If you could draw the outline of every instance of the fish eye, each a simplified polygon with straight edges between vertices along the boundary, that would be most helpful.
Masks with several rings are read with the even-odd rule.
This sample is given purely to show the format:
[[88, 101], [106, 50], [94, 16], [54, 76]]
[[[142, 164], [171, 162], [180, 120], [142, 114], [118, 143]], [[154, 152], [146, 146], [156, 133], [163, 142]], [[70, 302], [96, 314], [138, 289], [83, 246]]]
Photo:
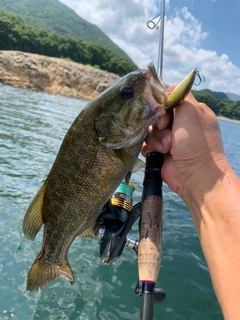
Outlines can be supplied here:
[[121, 98], [125, 100], [131, 99], [133, 96], [133, 88], [129, 86], [127, 86], [122, 88], [121, 87], [120, 94]]

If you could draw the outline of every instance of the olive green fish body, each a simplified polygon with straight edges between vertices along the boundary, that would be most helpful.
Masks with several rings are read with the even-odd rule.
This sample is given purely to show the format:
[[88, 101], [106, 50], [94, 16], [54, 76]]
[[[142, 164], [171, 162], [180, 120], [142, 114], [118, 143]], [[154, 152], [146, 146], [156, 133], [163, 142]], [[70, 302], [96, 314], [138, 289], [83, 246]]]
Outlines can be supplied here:
[[45, 182], [31, 203], [26, 213], [23, 223], [23, 230], [26, 237], [33, 240], [40, 229], [44, 224], [44, 232], [42, 249], [29, 271], [27, 287], [28, 290], [36, 290], [56, 278], [63, 278], [69, 280], [73, 285], [74, 279], [67, 257], [68, 249], [75, 238], [93, 225], [106, 202], [129, 172], [137, 171], [143, 164], [137, 157], [149, 126], [157, 121], [158, 117], [165, 113], [163, 105], [167, 98], [155, 72], [154, 68], [151, 64], [147, 69], [130, 73], [121, 79], [89, 103], [72, 124], [63, 141], [55, 161]]
[[[66, 136], [53, 166], [43, 187], [44, 191], [41, 205], [41, 210], [36, 213], [44, 224], [44, 235], [43, 248], [37, 259], [33, 272], [37, 270], [37, 265], [42, 266], [55, 265], [68, 266], [67, 253], [69, 247], [77, 235], [81, 234], [85, 230], [94, 223], [101, 209], [121, 182], [128, 171], [123, 163], [119, 158], [115, 156], [115, 151], [107, 147], [100, 143], [94, 131], [88, 128], [93, 125], [87, 117], [81, 117], [80, 121], [77, 119]], [[29, 238], [34, 239], [38, 230], [28, 230], [28, 219], [34, 220], [30, 211], [30, 215], [26, 214], [25, 221], [26, 225], [24, 231]], [[36, 275], [30, 271], [27, 289], [32, 290], [37, 290], [40, 284], [35, 282]], [[46, 283], [53, 270], [45, 268], [46, 273], [50, 273], [44, 275], [44, 282], [40, 286], [41, 287]], [[61, 276], [73, 283], [73, 276], [63, 275]], [[80, 151], [78, 144], [81, 141]], [[61, 277], [60, 274], [55, 277]], [[74, 127], [77, 122], [78, 126]], [[31, 223], [29, 227], [33, 227]]]
[[[48, 260], [54, 263], [59, 263], [65, 259], [66, 251], [66, 247], [69, 247], [73, 240], [96, 220], [97, 215], [112, 193], [112, 189], [119, 185], [127, 171], [122, 161], [114, 155], [114, 151], [101, 144], [93, 133], [83, 138], [83, 132], [73, 132], [64, 142], [62, 149], [66, 146], [64, 152], [60, 152], [46, 181], [47, 186], [45, 191], [42, 215], [46, 230], [45, 235], [45, 247], [52, 248], [48, 250], [50, 256]], [[81, 131], [90, 132], [87, 129], [88, 121], [82, 122]], [[81, 152], [78, 151], [77, 140], [81, 142]]]

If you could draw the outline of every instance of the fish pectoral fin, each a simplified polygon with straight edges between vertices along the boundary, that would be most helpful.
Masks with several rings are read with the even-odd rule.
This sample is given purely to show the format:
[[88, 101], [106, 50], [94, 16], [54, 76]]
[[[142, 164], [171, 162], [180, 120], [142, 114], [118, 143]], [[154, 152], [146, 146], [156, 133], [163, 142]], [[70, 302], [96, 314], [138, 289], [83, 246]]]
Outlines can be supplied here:
[[46, 187], [46, 183], [44, 183], [32, 201], [25, 215], [23, 222], [23, 231], [25, 236], [29, 239], [34, 240], [36, 235], [39, 231], [44, 223], [42, 218], [42, 214], [43, 200]]
[[130, 154], [124, 149], [118, 149], [120, 150], [115, 150], [117, 156], [124, 164], [128, 170], [132, 173], [134, 173], [145, 167], [145, 163], [141, 160], [140, 159], [135, 157]]
[[35, 291], [42, 287], [53, 280], [58, 278], [62, 278], [69, 281], [72, 284], [74, 284], [74, 279], [70, 264], [68, 262], [64, 265], [53, 264], [49, 264], [49, 263], [45, 265], [41, 262], [40, 261], [39, 257], [37, 257], [32, 266], [30, 270], [28, 275], [27, 286], [27, 290], [31, 291]]

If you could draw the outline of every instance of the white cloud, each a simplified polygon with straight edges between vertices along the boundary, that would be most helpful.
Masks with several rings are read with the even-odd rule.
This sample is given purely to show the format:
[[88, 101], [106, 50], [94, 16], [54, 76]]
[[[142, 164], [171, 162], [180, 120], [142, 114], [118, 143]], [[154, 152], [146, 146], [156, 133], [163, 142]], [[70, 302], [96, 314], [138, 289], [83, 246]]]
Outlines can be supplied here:
[[[229, 57], [223, 52], [219, 57], [216, 52], [204, 49], [204, 40], [210, 35], [204, 31], [201, 23], [192, 14], [186, 6], [175, 10], [174, 14], [170, 17], [166, 16], [165, 31], [163, 81], [169, 84], [183, 79], [192, 69], [197, 67], [199, 71], [206, 79], [204, 86], [212, 90], [239, 93], [236, 85], [240, 80], [240, 69], [232, 63]], [[107, 0], [60, 0], [64, 3], [76, 11], [84, 19], [96, 25], [127, 53], [130, 57], [140, 68], [144, 67], [151, 61], [157, 64], [159, 30], [151, 30], [147, 28], [146, 24], [148, 20], [159, 13], [159, 9], [154, 0], [123, 0], [119, 1]], [[166, 1], [166, 7], [169, 7], [170, 0]], [[212, 5], [216, 0], [211, 0]]]

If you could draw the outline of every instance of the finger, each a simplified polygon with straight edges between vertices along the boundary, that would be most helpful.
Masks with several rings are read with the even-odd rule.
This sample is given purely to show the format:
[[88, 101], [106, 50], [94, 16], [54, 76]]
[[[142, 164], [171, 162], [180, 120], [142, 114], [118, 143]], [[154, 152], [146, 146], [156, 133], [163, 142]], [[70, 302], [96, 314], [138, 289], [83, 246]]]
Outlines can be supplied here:
[[171, 131], [170, 129], [166, 129], [162, 131], [158, 130], [155, 126], [148, 134], [144, 144], [143, 145], [141, 151], [142, 155], [145, 156], [148, 152], [152, 152], [156, 151], [164, 154], [170, 151], [172, 144], [172, 136]]
[[172, 114], [168, 112], [166, 114], [159, 118], [157, 123], [156, 125], [159, 130], [163, 130], [165, 129], [171, 124], [172, 120]]

